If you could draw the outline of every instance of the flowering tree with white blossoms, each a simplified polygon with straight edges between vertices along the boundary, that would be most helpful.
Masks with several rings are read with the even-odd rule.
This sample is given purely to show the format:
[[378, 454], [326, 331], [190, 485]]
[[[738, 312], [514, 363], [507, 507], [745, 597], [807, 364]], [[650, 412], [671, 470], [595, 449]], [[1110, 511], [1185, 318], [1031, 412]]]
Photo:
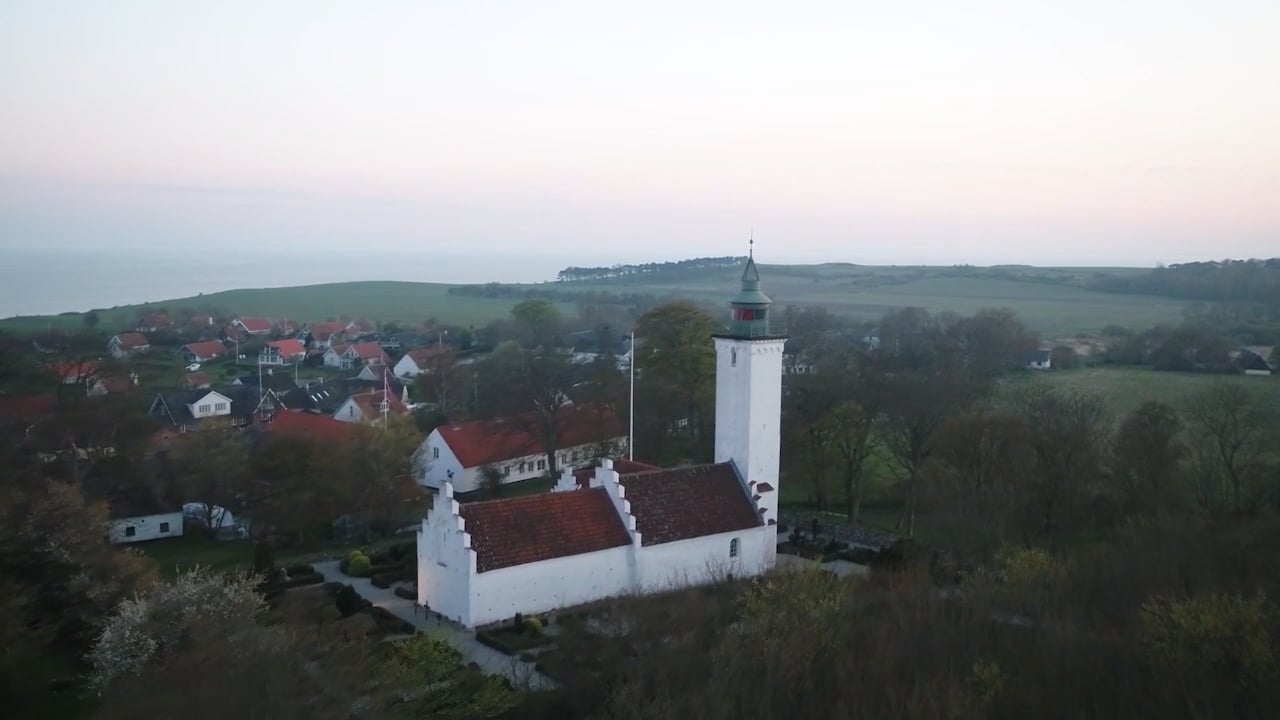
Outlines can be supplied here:
[[206, 630], [213, 630], [225, 638], [255, 628], [255, 618], [265, 605], [263, 598], [254, 588], [261, 579], [252, 575], [220, 575], [206, 568], [196, 568], [182, 574], [170, 581], [158, 584], [150, 593], [122, 602], [107, 623], [89, 655], [93, 668], [91, 684], [101, 692], [118, 679], [139, 674], [149, 665], [160, 660], [190, 634], [197, 624]]

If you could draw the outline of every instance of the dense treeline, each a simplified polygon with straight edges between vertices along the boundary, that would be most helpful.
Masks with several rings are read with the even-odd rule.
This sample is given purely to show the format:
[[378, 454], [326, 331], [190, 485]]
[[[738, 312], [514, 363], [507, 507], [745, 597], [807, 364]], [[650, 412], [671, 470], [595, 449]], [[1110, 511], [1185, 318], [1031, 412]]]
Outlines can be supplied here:
[[632, 264], [619, 264], [611, 266], [584, 267], [574, 266], [567, 267], [558, 273], [557, 280], [563, 282], [609, 279], [627, 277], [675, 274], [691, 271], [727, 268], [740, 266], [747, 259], [741, 256], [693, 258], [685, 260]]
[[1274, 308], [1280, 308], [1280, 257], [1271, 259], [1229, 260], [1186, 263], [1160, 267], [1141, 275], [1099, 277], [1093, 284], [1096, 289], [1111, 292], [1146, 294], [1193, 300], [1264, 304]]

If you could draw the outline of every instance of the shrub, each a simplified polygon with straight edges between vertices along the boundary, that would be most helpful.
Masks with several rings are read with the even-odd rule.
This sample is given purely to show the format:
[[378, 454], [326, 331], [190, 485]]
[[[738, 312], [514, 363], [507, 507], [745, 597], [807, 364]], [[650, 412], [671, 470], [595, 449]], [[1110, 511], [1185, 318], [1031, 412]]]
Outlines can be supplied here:
[[410, 622], [400, 618], [384, 608], [375, 606], [364, 607], [363, 612], [371, 616], [379, 629], [389, 633], [416, 634], [416, 627]]
[[283, 590], [291, 588], [322, 583], [324, 579], [322, 574], [311, 572], [313, 573], [301, 574], [292, 576], [287, 580], [265, 583], [259, 587], [259, 591], [265, 595], [277, 590]]
[[336, 606], [343, 617], [348, 617], [362, 610], [371, 606], [370, 602], [358, 594], [351, 585], [343, 585], [338, 591], [335, 598], [335, 602]]
[[374, 586], [384, 589], [388, 588], [393, 584], [403, 579], [402, 573], [398, 571], [371, 575], [371, 581]]
[[275, 569], [274, 557], [270, 545], [263, 541], [259, 541], [254, 544], [253, 569], [257, 573], [265, 575], [270, 575]]
[[524, 618], [522, 613], [517, 612], [514, 616], [511, 627], [514, 631], [519, 632], [523, 630], [524, 624]]
[[365, 577], [369, 575], [371, 570], [371, 564], [367, 556], [360, 555], [350, 560], [347, 569], [347, 574], [356, 577]]
[[291, 578], [298, 575], [307, 575], [315, 572], [314, 567], [309, 564], [298, 564], [285, 567], [285, 571]]
[[543, 623], [538, 617], [530, 617], [525, 619], [524, 620], [522, 626], [524, 632], [534, 636], [540, 636], [543, 631]]
[[417, 598], [416, 593], [411, 589], [403, 587], [396, 587], [393, 592], [398, 597], [415, 601], [416, 602]]
[[349, 562], [353, 560], [359, 556], [368, 556], [361, 550], [357, 549], [352, 551], [347, 555], [346, 560]]

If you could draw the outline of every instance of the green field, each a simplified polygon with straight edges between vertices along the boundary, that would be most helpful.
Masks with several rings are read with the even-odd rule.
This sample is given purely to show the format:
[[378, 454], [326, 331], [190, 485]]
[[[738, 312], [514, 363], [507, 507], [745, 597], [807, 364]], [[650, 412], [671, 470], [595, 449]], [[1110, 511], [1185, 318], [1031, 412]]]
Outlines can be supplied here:
[[[479, 326], [506, 315], [517, 300], [474, 297], [448, 294], [449, 285], [428, 283], [369, 281], [277, 288], [235, 290], [151, 303], [146, 307], [162, 307], [173, 313], [186, 307], [198, 312], [217, 310], [229, 315], [259, 315], [277, 319], [289, 318], [305, 321], [319, 321], [340, 317], [355, 318], [360, 317], [383, 322], [391, 321], [416, 326], [431, 317], [453, 324]], [[54, 316], [25, 316], [0, 320], [0, 329], [18, 332], [40, 332], [49, 329], [76, 330], [84, 328], [82, 313], [67, 313]], [[126, 326], [138, 316], [140, 304], [99, 310], [100, 327], [105, 330]]]
[[[761, 265], [763, 288], [781, 305], [825, 306], [835, 312], [871, 320], [894, 308], [920, 307], [930, 311], [970, 314], [981, 308], [1006, 306], [1016, 311], [1030, 327], [1051, 338], [1095, 333], [1109, 323], [1139, 328], [1180, 321], [1186, 303], [1173, 299], [1099, 292], [1084, 287], [1094, 278], [1143, 272], [1127, 268], [935, 267], [885, 267], [828, 264], [820, 265]], [[508, 313], [524, 289], [549, 290], [565, 293], [629, 293], [684, 297], [712, 303], [724, 302], [737, 290], [740, 268], [724, 268], [593, 281], [506, 286], [518, 294], [501, 298], [449, 294], [450, 285], [401, 282], [356, 282], [281, 288], [235, 290], [148, 304], [175, 312], [181, 309], [230, 315], [243, 314], [312, 321], [343, 317], [416, 325], [431, 317], [453, 324], [481, 326]], [[21, 332], [82, 329], [84, 320], [78, 312], [52, 316], [17, 317], [0, 320], [0, 329]], [[125, 326], [137, 316], [141, 305], [99, 310], [101, 328], [108, 331]], [[575, 308], [571, 297], [559, 306], [568, 314]]]
[[1147, 401], [1156, 400], [1178, 407], [1191, 395], [1221, 381], [1237, 384], [1259, 394], [1273, 407], [1280, 407], [1280, 377], [1270, 377], [1157, 371], [1145, 368], [1106, 366], [1102, 367], [1040, 373], [1027, 373], [1010, 382], [1010, 390], [1025, 382], [1045, 383], [1092, 393], [1104, 399], [1117, 420]]

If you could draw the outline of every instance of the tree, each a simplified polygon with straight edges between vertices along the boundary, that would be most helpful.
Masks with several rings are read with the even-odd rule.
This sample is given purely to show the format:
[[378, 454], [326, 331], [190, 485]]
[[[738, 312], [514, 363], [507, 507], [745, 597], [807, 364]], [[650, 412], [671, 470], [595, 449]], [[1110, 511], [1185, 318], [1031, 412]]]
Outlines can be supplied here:
[[535, 348], [539, 347], [550, 348], [558, 345], [558, 338], [562, 328], [562, 318], [556, 306], [549, 301], [538, 299], [531, 299], [520, 302], [511, 309], [511, 317], [515, 325], [518, 341], [526, 347]]
[[565, 354], [555, 349], [525, 349], [513, 343], [503, 343], [486, 362], [483, 373], [489, 380], [486, 386], [493, 401], [485, 413], [508, 418], [511, 428], [536, 438], [541, 442], [549, 473], [553, 478], [557, 472], [559, 444], [564, 416], [563, 408], [569, 403], [571, 391], [577, 382], [578, 373]]
[[1275, 425], [1275, 415], [1259, 402], [1257, 396], [1238, 384], [1226, 381], [1219, 381], [1191, 397], [1184, 410], [1193, 435], [1193, 448], [1197, 466], [1201, 471], [1201, 499], [1209, 504], [1216, 500], [1214, 486], [1225, 485], [1229, 492], [1231, 509], [1238, 511], [1254, 508], [1258, 499], [1264, 464], [1270, 451], [1268, 438]]
[[428, 355], [421, 373], [415, 381], [416, 396], [425, 402], [433, 404], [436, 410], [447, 415], [452, 407], [460, 403], [464, 398], [467, 390], [464, 376], [452, 350], [445, 349]]
[[1085, 490], [1099, 477], [1104, 443], [1106, 408], [1099, 398], [1085, 393], [1042, 385], [1036, 385], [1023, 392], [1015, 403], [1029, 433], [1028, 440], [1035, 458], [1034, 493], [1042, 532], [1053, 540], [1061, 528], [1066, 514], [1083, 496]]
[[306, 542], [309, 537], [323, 536], [337, 518], [350, 509], [354, 500], [354, 475], [335, 470], [342, 458], [342, 447], [323, 444], [315, 439], [270, 433], [259, 444], [252, 457], [254, 482], [251, 494], [255, 526], [264, 529], [277, 538]]
[[714, 420], [715, 352], [710, 336], [717, 329], [713, 320], [694, 304], [684, 301], [675, 301], [650, 310], [637, 320], [636, 333], [639, 346], [633, 354], [637, 373], [637, 397], [642, 399], [636, 408], [637, 421], [645, 431], [642, 447], [645, 459], [660, 463], [685, 459], [701, 461], [708, 460], [712, 450], [710, 428]]
[[1159, 512], [1166, 507], [1187, 448], [1180, 438], [1182, 424], [1175, 410], [1166, 404], [1156, 401], [1148, 401], [1128, 415], [1121, 424], [1116, 437], [1114, 456], [1115, 477], [1123, 483], [1127, 496], [1126, 503], [1130, 511], [1150, 511]]
[[839, 462], [841, 484], [843, 488], [846, 516], [850, 524], [858, 524], [867, 461], [878, 447], [879, 439], [874, 430], [874, 417], [854, 401], [845, 401], [830, 411], [823, 421], [831, 430], [834, 453]]
[[238, 499], [248, 491], [248, 478], [249, 454], [244, 438], [233, 429], [225, 426], [206, 425], [184, 435], [181, 444], [174, 449], [172, 482], [183, 493], [183, 503], [197, 503], [200, 507], [200, 521], [210, 536], [214, 536], [225, 521], [230, 508], [238, 506]]
[[350, 442], [343, 446], [343, 461], [338, 465], [349, 473], [352, 480], [352, 502], [348, 510], [362, 518], [367, 539], [376, 527], [390, 532], [395, 524], [422, 517], [425, 511], [423, 490], [413, 477], [412, 459], [422, 440], [411, 419], [406, 417], [391, 417], [385, 427], [359, 426]]
[[99, 315], [95, 310], [91, 310], [84, 314], [82, 319], [85, 326], [91, 330], [96, 328], [100, 321]]
[[32, 467], [20, 465], [15, 458], [6, 458], [6, 478], [0, 488], [0, 635], [0, 694], [10, 699], [38, 690], [30, 685], [45, 680], [39, 668], [47, 666], [50, 658], [70, 658], [73, 663], [89, 648], [108, 614], [121, 600], [149, 586], [155, 580], [154, 565], [139, 554], [111, 546], [104, 537], [109, 517], [105, 505], [87, 503], [77, 486], [63, 482], [46, 480]]
[[959, 337], [960, 359], [971, 373], [985, 378], [1002, 374], [1019, 363], [1024, 352], [1037, 346], [1039, 337], [1027, 328], [1010, 308], [984, 308], [977, 311], [973, 316], [962, 320], [954, 326], [953, 333]]

